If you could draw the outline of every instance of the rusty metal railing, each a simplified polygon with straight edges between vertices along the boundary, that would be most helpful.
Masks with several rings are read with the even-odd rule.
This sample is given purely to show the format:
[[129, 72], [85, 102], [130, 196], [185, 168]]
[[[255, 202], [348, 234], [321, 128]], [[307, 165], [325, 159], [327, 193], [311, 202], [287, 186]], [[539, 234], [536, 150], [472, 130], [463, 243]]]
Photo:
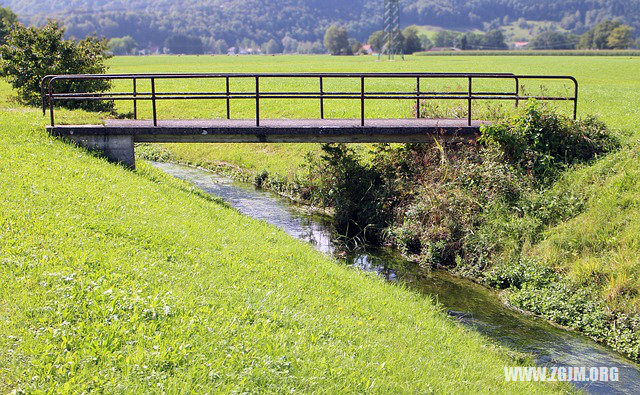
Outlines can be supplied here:
[[[325, 100], [340, 99], [360, 100], [360, 125], [365, 126], [365, 105], [367, 100], [385, 100], [396, 99], [416, 101], [416, 117], [420, 118], [420, 101], [432, 99], [445, 100], [463, 100], [467, 102], [467, 121], [471, 126], [473, 102], [479, 100], [503, 100], [514, 101], [516, 108], [522, 100], [535, 99], [545, 101], [573, 101], [573, 118], [577, 118], [578, 82], [574, 77], [555, 75], [519, 75], [508, 73], [266, 73], [254, 74], [232, 73], [206, 73], [202, 74], [102, 74], [72, 75], [50, 75], [43, 78], [41, 85], [43, 115], [49, 106], [51, 126], [55, 125], [54, 107], [56, 101], [133, 101], [133, 118], [138, 119], [138, 101], [151, 101], [153, 125], [158, 126], [157, 102], [167, 100], [226, 100], [226, 119], [231, 119], [231, 101], [236, 99], [255, 100], [255, 116], [256, 126], [260, 126], [260, 104], [262, 100], [275, 99], [306, 99], [319, 101], [320, 119], [325, 119]], [[132, 88], [131, 92], [56, 92], [56, 83], [91, 80], [130, 80]], [[213, 92], [156, 92], [156, 80], [223, 79], [225, 83], [225, 90]], [[572, 82], [574, 86], [574, 94], [569, 96], [521, 95], [520, 81], [533, 80], [564, 80]], [[314, 79], [318, 81], [318, 92], [269, 92], [260, 89], [260, 80], [277, 79]], [[416, 83], [416, 91], [366, 92], [366, 79], [389, 79], [414, 79]], [[431, 79], [452, 79], [466, 81], [468, 88], [464, 91], [421, 91], [421, 81]], [[473, 91], [474, 81], [483, 79], [514, 80], [514, 90], [498, 92]], [[324, 82], [329, 79], [359, 79], [360, 90], [356, 92], [346, 92], [326, 91]], [[254, 92], [235, 92], [230, 90], [230, 82], [234, 79], [250, 79], [255, 81]], [[151, 88], [149, 92], [138, 91], [138, 81], [149, 80]]]

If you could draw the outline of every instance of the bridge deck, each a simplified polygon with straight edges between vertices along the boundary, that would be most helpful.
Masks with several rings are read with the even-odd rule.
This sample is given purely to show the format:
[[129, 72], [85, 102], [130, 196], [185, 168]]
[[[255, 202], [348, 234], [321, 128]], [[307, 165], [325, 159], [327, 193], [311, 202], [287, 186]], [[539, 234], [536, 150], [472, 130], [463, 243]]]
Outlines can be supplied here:
[[49, 126], [48, 129], [53, 135], [78, 137], [83, 136], [97, 136], [110, 135], [133, 136], [134, 142], [325, 142], [368, 142], [413, 143], [432, 141], [434, 135], [469, 137], [478, 134], [481, 125], [489, 123], [485, 121], [475, 121], [469, 126], [466, 119], [367, 119], [364, 126], [360, 125], [360, 119], [272, 119], [262, 119], [259, 127], [253, 119], [213, 120], [160, 120], [155, 127], [152, 121], [138, 120], [107, 120], [104, 125], [63, 125]]

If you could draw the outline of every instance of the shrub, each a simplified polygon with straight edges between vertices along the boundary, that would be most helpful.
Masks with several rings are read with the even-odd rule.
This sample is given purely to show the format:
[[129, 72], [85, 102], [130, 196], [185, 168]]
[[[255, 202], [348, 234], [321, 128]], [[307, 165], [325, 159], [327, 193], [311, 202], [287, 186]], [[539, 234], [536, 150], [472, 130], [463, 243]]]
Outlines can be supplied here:
[[587, 162], [620, 147], [618, 141], [609, 132], [604, 123], [592, 117], [577, 121], [550, 111], [541, 111], [536, 101], [529, 101], [523, 113], [504, 121], [482, 127], [480, 142], [489, 145], [496, 145], [504, 152], [507, 160], [532, 176], [537, 183], [546, 184], [555, 179], [560, 171], [570, 165]]
[[322, 161], [313, 165], [313, 173], [320, 190], [321, 204], [335, 208], [335, 222], [337, 230], [346, 236], [372, 240], [378, 238], [381, 230], [387, 226], [387, 215], [383, 205], [385, 187], [381, 175], [375, 167], [365, 163], [362, 157], [351, 148], [343, 144], [323, 144], [322, 149]]
[[[40, 28], [36, 27], [27, 27], [17, 24], [7, 38], [7, 43], [0, 48], [2, 74], [18, 92], [20, 99], [25, 103], [31, 105], [37, 105], [41, 103], [41, 81], [44, 76], [51, 74], [82, 74], [103, 73], [108, 69], [104, 62], [108, 58], [106, 41], [93, 36], [88, 37], [81, 41], [65, 40], [64, 35], [65, 30], [56, 21], [49, 21], [46, 25]], [[60, 81], [56, 86], [56, 92], [71, 92], [104, 91], [110, 88], [110, 82], [100, 80], [71, 82], [67, 81]], [[89, 110], [112, 110], [113, 102], [83, 101], [62, 101], [56, 103], [69, 108], [81, 108]]]

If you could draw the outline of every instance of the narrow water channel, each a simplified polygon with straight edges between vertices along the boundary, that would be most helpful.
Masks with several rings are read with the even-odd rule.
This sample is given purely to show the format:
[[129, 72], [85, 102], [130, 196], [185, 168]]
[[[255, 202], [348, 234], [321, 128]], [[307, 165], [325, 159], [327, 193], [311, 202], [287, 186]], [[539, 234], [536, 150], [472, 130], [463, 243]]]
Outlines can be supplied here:
[[[370, 249], [347, 253], [339, 252], [339, 259], [362, 270], [375, 272], [389, 281], [406, 283], [410, 288], [433, 297], [443, 306], [454, 319], [502, 345], [518, 351], [532, 353], [540, 366], [619, 367], [619, 382], [575, 383], [589, 394], [640, 394], [640, 367], [622, 356], [584, 336], [555, 327], [543, 320], [521, 314], [505, 307], [494, 292], [467, 280], [455, 277], [443, 271], [424, 270], [390, 249]], [[218, 196], [245, 215], [262, 220], [279, 227], [292, 236], [309, 242], [322, 252], [335, 255], [338, 251], [332, 237], [331, 225], [322, 217], [306, 213], [296, 208], [290, 201], [270, 192], [259, 190], [249, 184], [240, 183], [203, 170], [180, 165], [164, 163], [152, 163], [158, 168], [173, 176], [191, 183], [210, 194]]]

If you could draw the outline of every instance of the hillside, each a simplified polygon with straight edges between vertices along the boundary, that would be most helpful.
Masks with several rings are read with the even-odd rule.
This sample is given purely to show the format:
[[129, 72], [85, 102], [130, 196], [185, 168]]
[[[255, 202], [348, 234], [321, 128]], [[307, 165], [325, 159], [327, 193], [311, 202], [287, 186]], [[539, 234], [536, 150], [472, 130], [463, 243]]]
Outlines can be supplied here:
[[[232, 46], [244, 40], [253, 41], [259, 45], [273, 39], [279, 42], [287, 35], [298, 41], [319, 41], [327, 27], [334, 22], [347, 25], [352, 35], [360, 40], [365, 40], [371, 32], [382, 28], [382, 0], [356, 0], [347, 2], [335, 0], [277, 0], [273, 1], [251, 0], [212, 1], [190, 0], [175, 2], [164, 0], [147, 1], [95, 0], [56, 1], [44, 2], [32, 0], [4, 0], [0, 4], [11, 7], [24, 21], [38, 23], [49, 17], [63, 19], [70, 35], [82, 37], [93, 32], [110, 37], [133, 36], [141, 47], [161, 46], [170, 34], [180, 33], [201, 37], [208, 48], [220, 45], [220, 40], [224, 40], [225, 45]], [[463, 29], [498, 27], [512, 23], [520, 18], [538, 21], [544, 20], [558, 22], [562, 28], [579, 33], [605, 19], [618, 18], [636, 28], [640, 28], [640, 0], [571, 0], [563, 2], [544, 0], [533, 2], [522, 0], [481, 0], [470, 2], [459, 0], [404, 0], [402, 4], [402, 25], [418, 24]]]

